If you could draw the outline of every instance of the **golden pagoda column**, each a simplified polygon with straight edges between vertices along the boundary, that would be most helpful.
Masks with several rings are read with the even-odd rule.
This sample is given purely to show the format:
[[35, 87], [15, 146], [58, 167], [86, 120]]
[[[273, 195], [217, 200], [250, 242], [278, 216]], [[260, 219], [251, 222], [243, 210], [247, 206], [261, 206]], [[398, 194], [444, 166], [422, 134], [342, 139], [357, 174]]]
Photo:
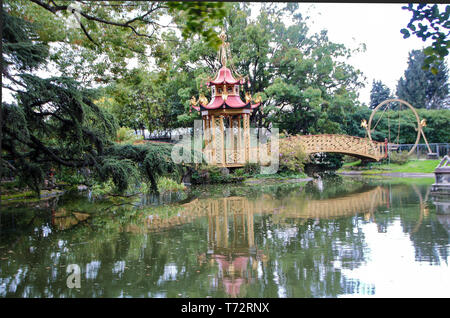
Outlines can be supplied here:
[[212, 126], [211, 129], [211, 160], [210, 164], [216, 165], [216, 148], [215, 137], [216, 139], [215, 133], [216, 129], [215, 128], [215, 117], [216, 116], [212, 115], [210, 117], [210, 122]]
[[238, 151], [237, 149], [239, 156], [238, 155], [239, 160], [239, 163], [241, 163], [243, 158], [242, 157], [241, 140], [241, 123], [242, 115], [238, 115], [237, 117], [238, 131], [238, 141], [237, 139], [238, 147]]
[[225, 165], [226, 163], [225, 143], [225, 134], [224, 119], [225, 119], [223, 115], [219, 116], [220, 121], [221, 133], [221, 148], [222, 154], [221, 152], [222, 158], [222, 164]]
[[205, 149], [207, 145], [207, 116], [202, 116], [203, 129], [202, 142], [202, 153], [203, 151], [203, 142], [204, 140]]
[[243, 120], [244, 138], [244, 148], [245, 156], [244, 154], [245, 159], [245, 163], [246, 162], [250, 161], [250, 126], [249, 119], [250, 115], [248, 114], [244, 114], [243, 116], [244, 122]]
[[235, 141], [236, 137], [234, 131], [234, 120], [233, 115], [230, 115], [230, 124], [231, 142], [231, 158], [233, 163], [236, 163], [236, 152]]

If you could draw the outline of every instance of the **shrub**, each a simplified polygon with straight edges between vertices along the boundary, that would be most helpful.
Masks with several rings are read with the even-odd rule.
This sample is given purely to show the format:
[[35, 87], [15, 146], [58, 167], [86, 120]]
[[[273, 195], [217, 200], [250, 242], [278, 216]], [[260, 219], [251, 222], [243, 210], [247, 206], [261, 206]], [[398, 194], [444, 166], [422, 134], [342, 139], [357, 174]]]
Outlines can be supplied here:
[[239, 182], [245, 179], [243, 178], [245, 177], [234, 174], [234, 175], [228, 173], [222, 168], [216, 166], [208, 165], [202, 165], [197, 169], [193, 172], [192, 176], [192, 180], [191, 180], [193, 184], [205, 184], [224, 183]]
[[308, 157], [304, 150], [300, 140], [300, 135], [286, 137], [279, 140], [279, 167], [281, 172], [286, 171], [290, 172], [299, 173], [303, 172], [305, 163], [308, 161]]
[[246, 163], [243, 168], [243, 172], [248, 175], [255, 175], [259, 173], [260, 171], [260, 166], [258, 163], [254, 163], [246, 162]]
[[160, 177], [158, 180], [157, 184], [158, 186], [158, 190], [162, 192], [169, 191], [181, 191], [186, 189], [185, 185], [181, 183], [177, 183], [177, 182], [170, 178], [164, 177]]
[[117, 130], [116, 137], [116, 142], [119, 143], [128, 144], [132, 144], [137, 141], [143, 140], [143, 136], [136, 135], [134, 131], [133, 130], [126, 127], [121, 127]]
[[357, 161], [361, 159], [359, 159], [353, 156], [344, 155], [343, 158], [344, 163], [352, 163]]
[[409, 160], [408, 152], [407, 151], [403, 151], [401, 152], [391, 152], [390, 155], [390, 162], [393, 163], [397, 164], [402, 165], [408, 162]]

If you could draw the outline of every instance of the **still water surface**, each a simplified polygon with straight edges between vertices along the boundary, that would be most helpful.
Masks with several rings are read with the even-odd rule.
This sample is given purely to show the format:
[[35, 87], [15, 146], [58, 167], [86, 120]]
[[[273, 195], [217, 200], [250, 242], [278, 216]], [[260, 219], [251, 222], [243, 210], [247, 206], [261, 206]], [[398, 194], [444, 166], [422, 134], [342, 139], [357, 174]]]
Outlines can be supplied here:
[[[0, 214], [0, 297], [369, 297], [450, 297], [449, 238], [450, 215], [437, 214], [429, 191], [432, 180], [418, 182], [383, 179], [361, 179], [337, 177], [319, 182], [271, 184], [242, 186], [197, 187], [186, 193], [167, 195], [156, 198], [150, 196], [127, 201], [117, 198], [93, 202], [85, 197], [70, 195], [25, 207], [15, 206], [3, 207]], [[76, 264], [81, 268], [80, 288], [67, 288], [68, 264]]]

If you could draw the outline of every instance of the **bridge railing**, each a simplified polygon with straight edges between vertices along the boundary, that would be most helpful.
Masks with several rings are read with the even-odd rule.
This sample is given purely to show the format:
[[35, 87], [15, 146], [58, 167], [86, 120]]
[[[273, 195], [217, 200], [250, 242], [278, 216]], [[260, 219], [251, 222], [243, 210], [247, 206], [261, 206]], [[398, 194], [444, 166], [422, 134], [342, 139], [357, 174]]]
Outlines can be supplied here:
[[321, 135], [305, 135], [301, 136], [305, 149], [306, 153], [329, 152], [351, 154], [359, 156], [372, 158], [376, 160], [380, 160], [386, 157], [387, 151], [387, 146], [386, 142], [382, 142], [372, 141], [367, 138], [336, 134], [323, 134]]

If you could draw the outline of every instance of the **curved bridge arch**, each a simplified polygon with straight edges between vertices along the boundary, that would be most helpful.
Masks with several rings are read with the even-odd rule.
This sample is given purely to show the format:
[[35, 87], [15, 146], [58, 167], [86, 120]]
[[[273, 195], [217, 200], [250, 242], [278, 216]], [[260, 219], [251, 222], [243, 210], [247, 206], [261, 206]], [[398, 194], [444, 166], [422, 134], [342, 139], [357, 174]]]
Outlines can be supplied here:
[[356, 157], [369, 159], [377, 161], [387, 157], [386, 147], [388, 145], [384, 142], [373, 141], [366, 138], [345, 135], [331, 134], [322, 134], [320, 135], [304, 135], [300, 137], [300, 141], [303, 146], [306, 153], [309, 154], [325, 152], [332, 153], [337, 153], [351, 155]]

